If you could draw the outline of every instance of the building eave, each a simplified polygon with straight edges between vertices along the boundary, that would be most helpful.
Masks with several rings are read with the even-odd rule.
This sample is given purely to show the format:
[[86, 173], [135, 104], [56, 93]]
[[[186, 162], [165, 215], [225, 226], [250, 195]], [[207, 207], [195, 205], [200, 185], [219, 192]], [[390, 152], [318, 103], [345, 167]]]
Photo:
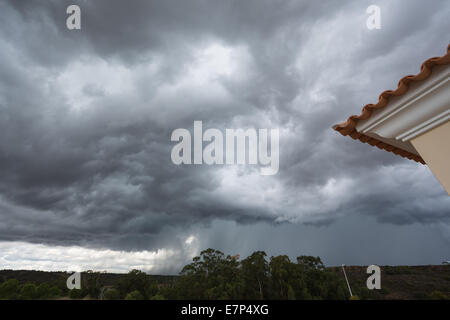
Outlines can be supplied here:
[[449, 108], [450, 98], [450, 45], [448, 45], [446, 55], [428, 59], [422, 64], [420, 72], [416, 75], [409, 75], [401, 79], [396, 90], [388, 90], [380, 94], [378, 103], [364, 106], [360, 115], [352, 115], [344, 122], [338, 124], [332, 127], [345, 136], [349, 136], [360, 141], [404, 157], [424, 164], [424, 161], [409, 141], [418, 135], [450, 119], [450, 112]]

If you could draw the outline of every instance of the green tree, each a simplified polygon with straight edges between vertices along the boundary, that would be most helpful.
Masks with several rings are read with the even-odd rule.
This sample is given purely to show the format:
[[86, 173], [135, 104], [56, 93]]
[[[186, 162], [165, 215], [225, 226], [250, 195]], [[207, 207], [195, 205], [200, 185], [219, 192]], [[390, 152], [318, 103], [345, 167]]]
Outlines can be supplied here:
[[346, 299], [345, 292], [345, 282], [335, 274], [326, 270], [324, 265], [319, 257], [305, 256], [301, 256], [297, 258], [297, 265], [304, 274], [307, 291], [311, 299]]
[[212, 249], [208, 249], [201, 252], [199, 256], [193, 258], [193, 262], [185, 266], [181, 272], [180, 277], [177, 283], [176, 290], [179, 298], [184, 299], [239, 299], [242, 295], [243, 284], [237, 256], [225, 256], [222, 252]]
[[288, 285], [287, 298], [289, 300], [296, 300], [296, 296], [294, 291], [291, 285], [290, 284]]
[[51, 297], [50, 286], [46, 283], [41, 283], [36, 289], [36, 293], [37, 299], [47, 299]]
[[36, 287], [36, 298], [34, 299], [49, 299], [57, 297], [62, 295], [61, 289], [55, 285], [51, 286], [47, 283], [43, 282], [45, 283], [38, 284], [40, 285]]
[[271, 298], [274, 299], [288, 299], [288, 288], [291, 266], [291, 262], [288, 256], [284, 255], [279, 255], [281, 256], [271, 257], [269, 267], [270, 265], [270, 270], [272, 283], [272, 287]]
[[129, 272], [124, 278], [119, 281], [118, 286], [119, 291], [122, 297], [124, 297], [129, 293], [135, 291], [139, 291], [145, 299], [149, 299], [158, 292], [158, 289], [155, 281], [152, 280], [151, 276], [147, 275], [146, 273], [139, 270], [134, 269]]
[[56, 286], [51, 286], [49, 290], [48, 298], [53, 298], [58, 297], [62, 295], [62, 292], [60, 288]]
[[241, 263], [242, 273], [244, 284], [244, 292], [243, 299], [264, 299], [265, 295], [266, 287], [269, 282], [269, 265], [266, 259], [266, 253], [262, 251], [257, 251], [245, 259]]
[[71, 289], [69, 293], [69, 297], [72, 299], [83, 299], [86, 295], [86, 291], [85, 291], [81, 289]]
[[142, 295], [140, 291], [136, 290], [134, 290], [126, 295], [125, 300], [144, 300], [144, 296]]
[[300, 256], [298, 257], [297, 258], [297, 264], [301, 266], [306, 270], [325, 270], [325, 267], [323, 263], [320, 258], [321, 257], [305, 256]]
[[99, 272], [95, 272], [91, 270], [89, 270], [82, 274], [82, 287], [86, 294], [93, 298], [98, 298], [100, 294], [100, 291], [103, 286], [103, 282], [102, 280], [101, 273]]
[[27, 283], [21, 287], [20, 292], [20, 299], [26, 300], [30, 300], [37, 299], [38, 297], [37, 292], [36, 285], [32, 283]]
[[104, 293], [104, 298], [107, 300], [120, 300], [120, 293], [117, 289], [113, 288], [107, 288]]
[[14, 279], [10, 279], [10, 280], [3, 282], [0, 286], [0, 299], [9, 299], [14, 300], [12, 299], [17, 299], [19, 295], [19, 284], [18, 280]]

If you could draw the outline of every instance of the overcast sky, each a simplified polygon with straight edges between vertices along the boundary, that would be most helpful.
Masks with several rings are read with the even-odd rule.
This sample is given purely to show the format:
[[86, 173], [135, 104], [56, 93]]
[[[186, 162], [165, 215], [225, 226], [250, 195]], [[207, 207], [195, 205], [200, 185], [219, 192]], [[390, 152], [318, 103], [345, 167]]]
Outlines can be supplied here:
[[[319, 255], [327, 265], [354, 264], [437, 264], [450, 259], [450, 198], [427, 167], [340, 135], [330, 126], [360, 112], [363, 105], [376, 102], [382, 90], [395, 89], [401, 76], [418, 73], [421, 62], [431, 57], [444, 55], [450, 39], [450, 2], [445, 0], [327, 1], [256, 0], [252, 1], [21, 1], [0, 1], [0, 269], [84, 270], [89, 269], [125, 272], [134, 267], [153, 273], [175, 274], [195, 255], [208, 246], [243, 257], [262, 249], [270, 255]], [[202, 120], [204, 128], [280, 128], [280, 171], [274, 176], [261, 176], [255, 166], [219, 165], [174, 165], [171, 160], [171, 132], [177, 128], [193, 129], [193, 120]], [[381, 30], [366, 29], [366, 7], [374, 3], [381, 8]], [[77, 3], [81, 9], [81, 30], [66, 29], [66, 7]]]

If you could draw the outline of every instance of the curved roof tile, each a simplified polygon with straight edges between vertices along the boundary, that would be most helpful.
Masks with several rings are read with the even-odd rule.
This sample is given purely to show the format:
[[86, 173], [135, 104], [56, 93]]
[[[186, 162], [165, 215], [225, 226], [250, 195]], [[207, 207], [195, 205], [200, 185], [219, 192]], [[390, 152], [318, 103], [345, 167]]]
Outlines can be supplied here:
[[416, 81], [422, 81], [426, 79], [431, 75], [433, 67], [437, 65], [445, 65], [450, 64], [450, 43], [447, 48], [447, 53], [443, 56], [430, 58], [423, 62], [419, 73], [415, 75], [408, 75], [402, 78], [399, 82], [396, 90], [387, 90], [381, 93], [377, 104], [368, 104], [363, 107], [360, 115], [352, 115], [344, 122], [334, 125], [333, 129], [345, 136], [349, 135], [353, 138], [385, 150], [412, 160], [425, 164], [424, 160], [419, 156], [399, 148], [393, 146], [374, 138], [362, 134], [356, 131], [355, 127], [358, 121], [361, 120], [368, 119], [372, 114], [373, 110], [384, 108], [388, 105], [390, 97], [395, 96], [400, 96], [404, 94], [408, 91], [410, 83]]

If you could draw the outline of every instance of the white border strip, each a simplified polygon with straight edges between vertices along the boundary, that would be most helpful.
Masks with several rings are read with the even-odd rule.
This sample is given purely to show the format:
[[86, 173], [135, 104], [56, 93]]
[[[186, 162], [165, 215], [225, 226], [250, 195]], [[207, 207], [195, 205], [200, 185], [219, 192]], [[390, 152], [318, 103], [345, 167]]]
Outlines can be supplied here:
[[361, 128], [360, 132], [366, 133], [379, 125], [383, 122], [392, 117], [398, 113], [416, 102], [431, 92], [446, 84], [446, 83], [450, 81], [450, 76], [446, 75], [438, 80], [437, 81], [438, 83], [435, 82], [431, 87], [428, 87], [415, 95], [411, 97], [406, 101], [402, 103], [399, 107], [384, 116], [377, 121], [363, 128]]
[[440, 125], [440, 124], [444, 123], [449, 120], [450, 120], [450, 110], [447, 110], [442, 113], [418, 125], [396, 137], [397, 140], [401, 140], [405, 142], [410, 140], [415, 137]]

